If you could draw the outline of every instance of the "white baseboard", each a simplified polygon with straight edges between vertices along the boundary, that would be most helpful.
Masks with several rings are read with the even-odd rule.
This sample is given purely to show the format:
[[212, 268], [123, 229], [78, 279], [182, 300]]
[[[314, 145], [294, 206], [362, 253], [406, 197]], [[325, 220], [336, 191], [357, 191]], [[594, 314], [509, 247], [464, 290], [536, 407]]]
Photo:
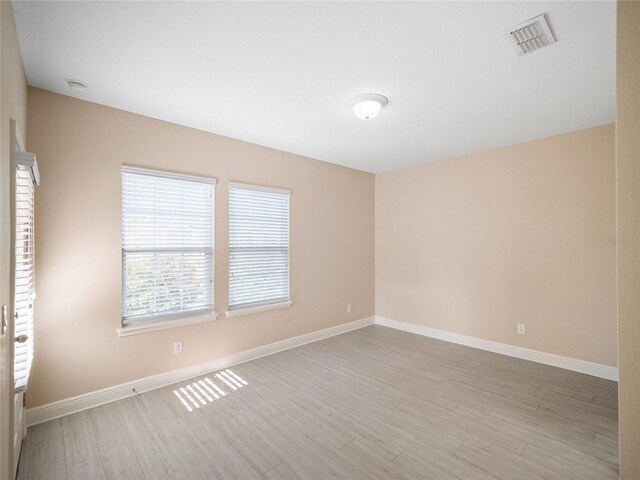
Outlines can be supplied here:
[[526, 360], [577, 372], [614, 381], [618, 381], [618, 368], [567, 357], [478, 338], [445, 331], [405, 322], [398, 321], [376, 316], [375, 324], [454, 343]]
[[586, 374], [614, 381], [618, 381], [618, 369], [613, 367], [482, 339], [376, 316], [358, 320], [240, 352], [209, 362], [170, 371], [43, 405], [26, 410], [26, 425], [31, 426], [108, 403], [144, 392], [176, 383], [289, 349], [375, 324], [454, 343]]
[[265, 356], [337, 335], [374, 324], [374, 316], [358, 320], [276, 342], [240, 352], [209, 362], [170, 371], [58, 401], [26, 410], [26, 420], [27, 426], [31, 426], [118, 400], [140, 393], [169, 385], [213, 372]]

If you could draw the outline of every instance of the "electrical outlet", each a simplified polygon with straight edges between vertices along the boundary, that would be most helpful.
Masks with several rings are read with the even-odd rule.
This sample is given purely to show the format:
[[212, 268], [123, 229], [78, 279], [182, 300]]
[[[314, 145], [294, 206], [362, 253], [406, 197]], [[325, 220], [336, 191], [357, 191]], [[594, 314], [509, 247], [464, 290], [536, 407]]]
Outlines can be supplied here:
[[525, 335], [526, 333], [526, 328], [525, 324], [517, 324], [517, 333], [521, 335]]
[[176, 341], [175, 343], [174, 341], [173, 353], [176, 354], [182, 353], [183, 347], [183, 342], [181, 341]]
[[347, 313], [351, 313], [352, 311], [352, 306], [353, 305], [349, 304], [347, 306]]

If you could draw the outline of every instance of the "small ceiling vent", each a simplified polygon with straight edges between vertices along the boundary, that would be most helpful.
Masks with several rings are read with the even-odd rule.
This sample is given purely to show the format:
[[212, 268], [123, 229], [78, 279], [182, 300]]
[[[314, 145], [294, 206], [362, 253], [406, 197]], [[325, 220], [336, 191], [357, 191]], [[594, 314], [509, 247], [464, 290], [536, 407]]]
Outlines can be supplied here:
[[524, 55], [556, 42], [544, 14], [542, 14], [511, 28], [505, 32], [514, 47], [519, 55]]

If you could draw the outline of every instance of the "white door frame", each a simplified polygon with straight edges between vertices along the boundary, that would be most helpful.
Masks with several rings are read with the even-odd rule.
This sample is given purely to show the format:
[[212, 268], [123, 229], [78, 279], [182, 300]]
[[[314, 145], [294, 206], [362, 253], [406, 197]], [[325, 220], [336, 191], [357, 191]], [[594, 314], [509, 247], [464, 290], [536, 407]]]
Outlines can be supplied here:
[[0, 189], [0, 294], [0, 306], [6, 306], [7, 327], [5, 333], [0, 335], [0, 480], [13, 480], [15, 475], [14, 446], [14, 432], [15, 428], [14, 407], [15, 400], [14, 391], [14, 322], [15, 282], [15, 236], [14, 232], [15, 218], [15, 183], [17, 128], [15, 120], [11, 119], [9, 127], [10, 132], [8, 145], [3, 145], [0, 154], [0, 170], [1, 174]]
[[[16, 198], [15, 200], [16, 186], [17, 162], [15, 158], [15, 152], [24, 152], [26, 149], [19, 130], [15, 125], [15, 143], [12, 155], [12, 173], [13, 190], [11, 208], [12, 208], [11, 227], [12, 236], [11, 247], [11, 256], [12, 274], [11, 283], [12, 287], [11, 292], [11, 298], [14, 303], [12, 308], [14, 315], [9, 319], [15, 332], [15, 279], [16, 257], [15, 246], [16, 228]], [[14, 428], [12, 441], [14, 449], [13, 454], [13, 479], [16, 475], [22, 443], [22, 441], [26, 435], [26, 426], [24, 406], [24, 391], [14, 395], [14, 409], [13, 420]], [[16, 384], [13, 373], [15, 355], [14, 351], [12, 359], [12, 384]], [[15, 342], [12, 342], [12, 351], [15, 350]]]

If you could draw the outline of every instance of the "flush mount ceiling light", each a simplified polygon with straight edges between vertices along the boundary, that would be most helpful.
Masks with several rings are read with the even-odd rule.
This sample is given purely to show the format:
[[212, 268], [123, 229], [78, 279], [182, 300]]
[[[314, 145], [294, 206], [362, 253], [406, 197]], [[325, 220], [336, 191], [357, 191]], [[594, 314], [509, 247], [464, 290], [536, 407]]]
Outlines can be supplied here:
[[347, 103], [357, 117], [367, 120], [376, 117], [384, 106], [388, 104], [388, 100], [385, 96], [377, 94], [370, 94], [372, 93], [355, 96]]
[[69, 79], [66, 80], [66, 81], [70, 89], [75, 91], [82, 92], [86, 90], [87, 86], [83, 83], [77, 80]]

